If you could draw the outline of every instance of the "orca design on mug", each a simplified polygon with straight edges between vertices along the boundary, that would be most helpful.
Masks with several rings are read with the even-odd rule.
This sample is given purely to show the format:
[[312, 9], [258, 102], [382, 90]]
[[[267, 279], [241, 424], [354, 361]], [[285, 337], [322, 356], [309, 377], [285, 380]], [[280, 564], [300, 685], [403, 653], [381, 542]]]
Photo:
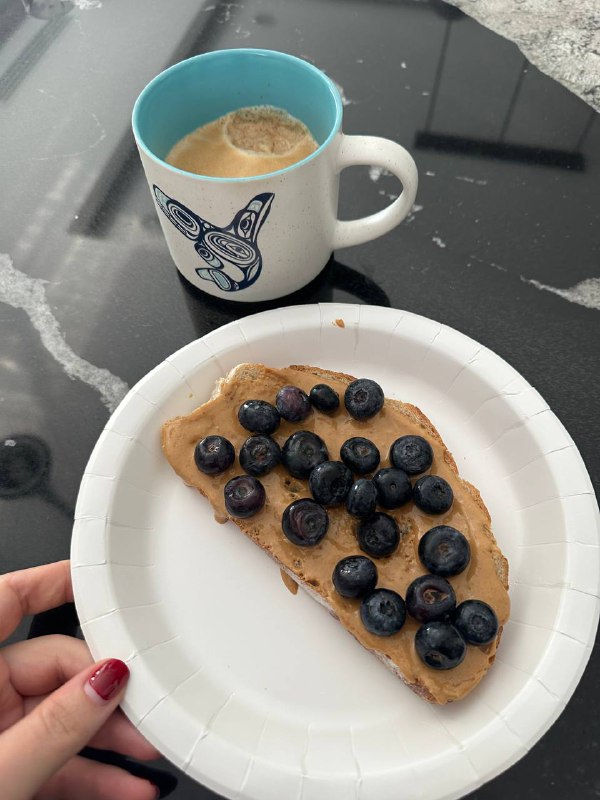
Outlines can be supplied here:
[[202, 264], [196, 268], [196, 274], [204, 280], [211, 281], [224, 291], [231, 292], [242, 290], [252, 285], [260, 276], [262, 265], [262, 258], [257, 242], [257, 236], [268, 215], [274, 197], [274, 193], [263, 193], [252, 198], [243, 209], [239, 210], [228, 226], [222, 228], [203, 219], [182, 204], [166, 195], [156, 184], [153, 188], [159, 208], [178, 230], [186, 237], [194, 241], [194, 248]]
[[[301, 289], [321, 272], [335, 249], [360, 244], [389, 232], [407, 216], [415, 199], [418, 173], [411, 155], [397, 143], [380, 137], [346, 135], [341, 132], [343, 107], [337, 86], [318, 68], [291, 55], [268, 50], [236, 49], [204, 53], [172, 66], [152, 80], [141, 93], [134, 106], [132, 122], [135, 138], [169, 251], [180, 273], [192, 284], [210, 295], [245, 302], [269, 301]], [[306, 156], [282, 168], [262, 174], [227, 177], [205, 175], [180, 169], [166, 160], [175, 145], [199, 129], [242, 109], [278, 108], [306, 128], [318, 146]], [[337, 215], [340, 171], [351, 165], [379, 166], [392, 172], [402, 183], [402, 194], [385, 209], [359, 220], [339, 221]]]

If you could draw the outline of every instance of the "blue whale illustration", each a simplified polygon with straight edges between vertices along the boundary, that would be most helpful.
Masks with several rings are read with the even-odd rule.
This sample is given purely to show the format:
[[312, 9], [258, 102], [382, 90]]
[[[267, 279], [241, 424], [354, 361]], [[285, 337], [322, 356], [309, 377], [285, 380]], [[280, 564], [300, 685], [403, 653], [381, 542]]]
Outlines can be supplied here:
[[256, 242], [259, 231], [267, 219], [274, 196], [273, 192], [255, 195], [244, 208], [237, 212], [229, 225], [223, 228], [217, 226], [203, 219], [181, 203], [169, 197], [157, 186], [153, 185], [154, 194], [159, 207], [174, 226], [185, 236], [194, 242], [194, 248], [202, 262], [202, 266], [196, 268], [196, 272], [202, 279], [214, 282], [222, 291], [231, 292], [242, 290], [252, 285], [259, 277], [262, 267], [262, 256]]

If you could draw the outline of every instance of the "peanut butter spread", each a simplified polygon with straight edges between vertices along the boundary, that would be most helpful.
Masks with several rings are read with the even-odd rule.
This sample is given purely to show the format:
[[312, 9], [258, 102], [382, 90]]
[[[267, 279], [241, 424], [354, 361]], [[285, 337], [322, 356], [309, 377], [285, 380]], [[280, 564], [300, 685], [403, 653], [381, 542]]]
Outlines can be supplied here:
[[[471, 562], [461, 574], [449, 579], [455, 591], [458, 604], [467, 599], [482, 599], [494, 609], [501, 627], [509, 617], [508, 566], [491, 533], [489, 514], [476, 489], [458, 477], [454, 461], [428, 419], [415, 407], [387, 398], [382, 410], [370, 419], [358, 422], [344, 409], [343, 394], [352, 377], [310, 367], [268, 368], [261, 365], [241, 365], [219, 386], [218, 395], [187, 416], [169, 420], [163, 427], [163, 449], [171, 465], [186, 484], [199, 490], [211, 503], [218, 519], [228, 518], [222, 490], [229, 479], [243, 473], [236, 455], [249, 434], [237, 421], [238, 408], [245, 400], [260, 399], [273, 403], [278, 389], [285, 385], [296, 385], [308, 393], [316, 383], [325, 382], [340, 394], [340, 408], [331, 416], [314, 410], [305, 421], [295, 424], [283, 421], [273, 437], [281, 446], [295, 430], [314, 430], [326, 443], [331, 460], [339, 460], [340, 447], [348, 438], [359, 435], [372, 440], [381, 452], [381, 467], [389, 466], [389, 448], [396, 438], [410, 433], [424, 436], [433, 447], [434, 461], [428, 472], [445, 478], [454, 490], [454, 503], [447, 513], [431, 516], [410, 503], [389, 513], [396, 519], [402, 535], [399, 547], [390, 557], [374, 559], [379, 574], [378, 587], [393, 589], [405, 598], [408, 585], [417, 577], [427, 573], [418, 556], [419, 537], [436, 525], [452, 525], [467, 537], [471, 550]], [[251, 519], [235, 520], [241, 529], [302, 583], [318, 595], [353, 636], [368, 649], [376, 654], [419, 694], [435, 703], [445, 703], [462, 698], [479, 683], [493, 661], [499, 638], [485, 647], [468, 646], [465, 660], [456, 668], [440, 672], [424, 665], [413, 647], [418, 624], [408, 616], [402, 630], [387, 638], [368, 633], [359, 617], [359, 600], [341, 598], [332, 585], [332, 572], [339, 559], [360, 552], [355, 533], [358, 523], [343, 507], [328, 508], [330, 524], [326, 537], [315, 547], [297, 547], [284, 536], [281, 526], [283, 510], [295, 499], [311, 496], [307, 480], [295, 479], [280, 465], [260, 479], [266, 491], [266, 505]], [[207, 476], [198, 470], [194, 461], [194, 447], [201, 438], [213, 434], [224, 436], [235, 446], [236, 461], [221, 475]], [[204, 534], [218, 536], [218, 529]]]

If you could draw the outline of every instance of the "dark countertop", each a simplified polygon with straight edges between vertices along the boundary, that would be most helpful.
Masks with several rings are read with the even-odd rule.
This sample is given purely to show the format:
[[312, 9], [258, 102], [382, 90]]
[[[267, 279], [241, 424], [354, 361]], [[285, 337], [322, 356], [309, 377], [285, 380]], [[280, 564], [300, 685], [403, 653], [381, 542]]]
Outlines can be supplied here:
[[[166, 249], [130, 131], [130, 109], [146, 82], [167, 65], [205, 50], [245, 46], [284, 50], [316, 63], [344, 88], [346, 133], [377, 134], [398, 140], [413, 153], [421, 176], [415, 212], [392, 233], [366, 245], [339, 252], [314, 284], [285, 302], [358, 301], [404, 308], [457, 328], [500, 354], [540, 391], [576, 441], [597, 489], [599, 485], [600, 307], [599, 236], [600, 127], [595, 111], [528, 63], [514, 45], [437, 0], [261, 0], [161, 3], [110, 0], [67, 2], [0, 0], [0, 183], [4, 194], [0, 251], [0, 573], [68, 557], [74, 503], [87, 460], [118, 396], [180, 346], [258, 307], [218, 305], [180, 281]], [[523, 760], [470, 797], [485, 800], [510, 796], [526, 800], [600, 797], [599, 748], [600, 655], [596, 647], [579, 687], [561, 718]], [[343, 173], [341, 216], [359, 217], [387, 204], [398, 188], [393, 178], [358, 167]], [[180, 781], [172, 797], [184, 800], [215, 796], [164, 764]], [[69, 630], [68, 613], [37, 620], [36, 631]]]

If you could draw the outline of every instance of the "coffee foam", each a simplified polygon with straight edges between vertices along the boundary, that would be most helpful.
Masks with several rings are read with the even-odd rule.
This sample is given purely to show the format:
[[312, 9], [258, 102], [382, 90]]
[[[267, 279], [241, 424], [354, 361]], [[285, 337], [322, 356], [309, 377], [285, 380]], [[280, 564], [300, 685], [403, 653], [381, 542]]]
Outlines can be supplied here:
[[167, 156], [166, 161], [177, 168], [197, 174], [215, 177], [249, 177], [279, 170], [301, 161], [316, 150], [318, 145], [305, 125], [286, 111], [270, 106], [253, 106], [234, 111], [200, 127], [176, 143]]

